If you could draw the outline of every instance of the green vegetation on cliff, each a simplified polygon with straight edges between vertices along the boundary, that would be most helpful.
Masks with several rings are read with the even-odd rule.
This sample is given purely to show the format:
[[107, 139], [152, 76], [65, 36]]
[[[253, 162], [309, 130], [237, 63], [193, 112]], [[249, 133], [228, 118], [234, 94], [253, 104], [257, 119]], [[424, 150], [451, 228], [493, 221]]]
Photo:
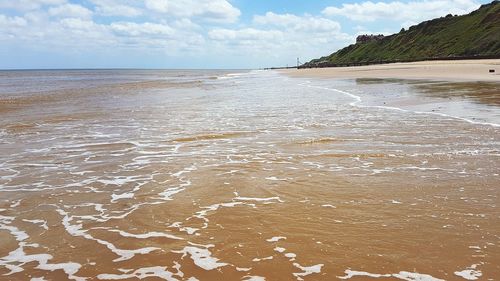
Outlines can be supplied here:
[[491, 3], [482, 6], [477, 10], [466, 15], [458, 16], [449, 15], [445, 17], [423, 22], [406, 30], [402, 30], [396, 34], [351, 45], [334, 53], [329, 56], [314, 60], [303, 65], [307, 67], [340, 65], [344, 64], [369, 63], [424, 60], [435, 58], [445, 58], [500, 56], [500, 1], [496, 0]]

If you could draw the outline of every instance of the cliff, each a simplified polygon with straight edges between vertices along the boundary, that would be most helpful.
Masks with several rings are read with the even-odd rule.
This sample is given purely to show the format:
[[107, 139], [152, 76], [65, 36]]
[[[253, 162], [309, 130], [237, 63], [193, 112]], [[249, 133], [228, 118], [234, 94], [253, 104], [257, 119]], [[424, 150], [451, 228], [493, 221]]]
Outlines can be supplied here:
[[306, 63], [301, 67], [320, 67], [350, 65], [413, 61], [436, 59], [483, 58], [483, 57], [500, 58], [500, 1], [497, 0], [483, 6], [467, 15], [457, 16], [449, 15], [421, 23], [406, 30], [402, 29], [399, 33], [384, 37], [378, 37], [374, 40], [362, 40], [330, 55]]

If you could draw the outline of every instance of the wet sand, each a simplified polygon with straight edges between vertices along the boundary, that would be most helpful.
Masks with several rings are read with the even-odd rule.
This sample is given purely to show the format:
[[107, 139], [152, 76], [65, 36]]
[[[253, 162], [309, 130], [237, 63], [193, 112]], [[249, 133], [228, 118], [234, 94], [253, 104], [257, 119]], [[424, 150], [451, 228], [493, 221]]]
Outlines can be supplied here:
[[[403, 79], [421, 79], [436, 80], [459, 81], [493, 81], [500, 82], [500, 59], [492, 60], [468, 60], [446, 61], [430, 61], [407, 63], [400, 63], [353, 67], [323, 68], [302, 69], [296, 70], [282, 70], [281, 72], [293, 77], [330, 78], [336, 79], [345, 78], [380, 78]], [[496, 73], [489, 73], [489, 69], [494, 69]]]
[[[193, 72], [179, 84], [161, 82], [167, 78], [146, 82], [129, 81], [83, 88], [49, 90], [42, 93], [24, 92], [6, 95], [16, 106], [0, 112], [0, 280], [29, 280], [34, 277], [49, 280], [135, 280], [141, 278], [172, 280], [405, 280], [496, 280], [500, 274], [500, 175], [500, 134], [496, 84], [451, 84], [447, 82], [374, 79], [343, 80], [291, 78], [271, 72], [227, 73], [208, 75]], [[449, 100], [448, 92], [463, 93]], [[427, 102], [415, 104], [407, 101], [419, 99]], [[443, 108], [432, 111], [435, 104], [442, 104]], [[479, 87], [486, 93], [477, 98]], [[129, 77], [133, 74], [126, 72], [118, 75]]]

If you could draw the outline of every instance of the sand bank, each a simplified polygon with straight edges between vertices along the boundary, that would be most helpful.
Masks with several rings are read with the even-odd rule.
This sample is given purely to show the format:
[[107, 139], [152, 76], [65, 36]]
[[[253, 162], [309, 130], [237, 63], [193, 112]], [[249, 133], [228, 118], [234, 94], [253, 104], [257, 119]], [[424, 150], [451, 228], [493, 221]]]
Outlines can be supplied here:
[[[471, 60], [449, 61], [430, 61], [407, 63], [400, 63], [352, 67], [325, 68], [281, 70], [281, 72], [294, 77], [344, 78], [389, 78], [412, 79], [425, 79], [455, 81], [496, 81], [500, 82], [500, 59], [494, 60]], [[489, 69], [494, 69], [496, 73], [490, 73]]]

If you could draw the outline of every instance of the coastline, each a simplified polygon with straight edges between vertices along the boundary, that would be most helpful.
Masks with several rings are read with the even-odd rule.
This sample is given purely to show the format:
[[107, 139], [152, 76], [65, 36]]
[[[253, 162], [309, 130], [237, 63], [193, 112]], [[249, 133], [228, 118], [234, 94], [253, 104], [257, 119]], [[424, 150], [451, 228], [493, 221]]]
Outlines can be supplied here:
[[[291, 77], [314, 78], [336, 78], [340, 79], [359, 78], [404, 79], [418, 79], [448, 81], [477, 81], [500, 82], [500, 59], [486, 59], [484, 60], [470, 60], [448, 61], [427, 61], [407, 63], [400, 63], [376, 65], [349, 67], [319, 68], [284, 70], [277, 70], [281, 73]], [[494, 69], [496, 73], [489, 73], [489, 69]]]

